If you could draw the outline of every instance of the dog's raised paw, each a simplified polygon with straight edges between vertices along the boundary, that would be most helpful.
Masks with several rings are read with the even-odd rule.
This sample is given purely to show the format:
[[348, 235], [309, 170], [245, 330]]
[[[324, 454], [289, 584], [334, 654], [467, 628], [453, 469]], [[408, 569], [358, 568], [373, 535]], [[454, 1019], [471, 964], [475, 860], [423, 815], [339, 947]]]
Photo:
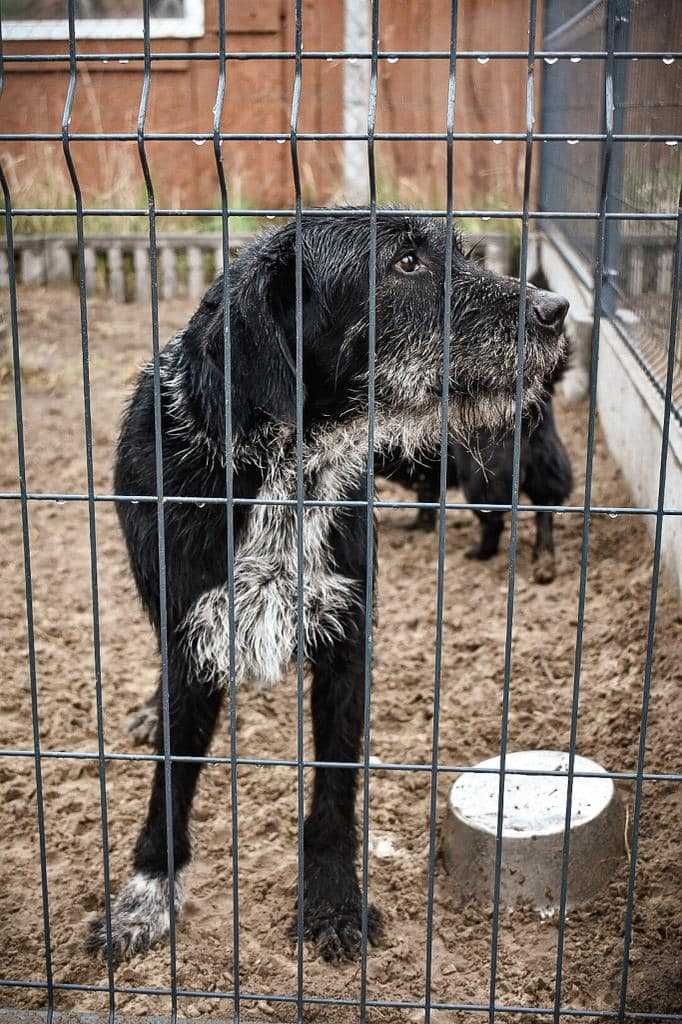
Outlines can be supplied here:
[[[117, 963], [137, 953], [144, 952], [167, 936], [170, 929], [170, 884], [168, 878], [136, 873], [111, 902], [111, 951], [113, 960]], [[87, 951], [107, 959], [108, 947], [106, 916], [102, 916], [91, 922], [85, 944]], [[176, 914], [181, 910], [183, 896], [180, 880], [176, 877], [174, 889]]]

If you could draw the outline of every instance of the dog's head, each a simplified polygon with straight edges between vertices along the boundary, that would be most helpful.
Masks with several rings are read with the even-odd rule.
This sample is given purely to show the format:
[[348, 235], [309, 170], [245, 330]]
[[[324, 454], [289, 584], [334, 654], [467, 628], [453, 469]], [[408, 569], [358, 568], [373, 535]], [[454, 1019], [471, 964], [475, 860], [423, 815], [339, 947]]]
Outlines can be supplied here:
[[[445, 307], [446, 228], [444, 219], [413, 217], [383, 210], [377, 220], [375, 323], [376, 352], [375, 397], [378, 414], [417, 419], [433, 415], [442, 398]], [[369, 276], [370, 218], [337, 211], [334, 215], [304, 217], [301, 237], [303, 356], [307, 416], [343, 416], [366, 407], [371, 309]], [[491, 426], [510, 417], [516, 386], [520, 286], [517, 280], [492, 273], [468, 258], [456, 236], [452, 248], [449, 332], [451, 422]], [[277, 390], [278, 416], [294, 413], [295, 381], [292, 366], [296, 343], [295, 225], [291, 224], [261, 237], [242, 254], [235, 269], [235, 296], [240, 317], [259, 350], [264, 384]], [[551, 292], [527, 286], [524, 353], [524, 407], [537, 403], [563, 354], [562, 328], [569, 302]]]

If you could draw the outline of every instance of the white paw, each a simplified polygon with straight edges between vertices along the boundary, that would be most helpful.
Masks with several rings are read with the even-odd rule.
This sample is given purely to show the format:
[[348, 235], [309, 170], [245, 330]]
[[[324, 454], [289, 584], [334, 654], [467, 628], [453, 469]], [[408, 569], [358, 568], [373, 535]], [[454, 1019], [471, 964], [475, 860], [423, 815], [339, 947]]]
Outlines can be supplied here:
[[[112, 957], [116, 962], [139, 952], [144, 952], [168, 935], [170, 928], [170, 885], [167, 877], [155, 877], [137, 872], [111, 902]], [[91, 923], [85, 947], [91, 952], [107, 957], [107, 944], [106, 921], [104, 915]], [[180, 877], [176, 876], [174, 890], [176, 915], [180, 912], [183, 901], [183, 892]]]

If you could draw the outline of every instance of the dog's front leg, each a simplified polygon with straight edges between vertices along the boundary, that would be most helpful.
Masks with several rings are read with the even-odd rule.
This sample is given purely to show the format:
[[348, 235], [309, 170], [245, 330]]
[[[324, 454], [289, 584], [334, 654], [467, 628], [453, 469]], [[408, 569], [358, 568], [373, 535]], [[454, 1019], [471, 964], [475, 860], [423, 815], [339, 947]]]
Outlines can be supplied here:
[[[111, 903], [112, 955], [116, 961], [145, 950], [168, 935], [170, 927], [170, 890], [166, 819], [165, 770], [163, 761], [157, 761], [146, 819], [137, 840], [133, 857], [133, 875]], [[224, 691], [213, 689], [194, 674], [182, 651], [169, 636], [170, 753], [177, 755], [205, 756], [213, 734]], [[180, 911], [183, 891], [181, 873], [190, 861], [189, 815], [202, 763], [174, 761], [171, 767], [171, 784], [175, 910]], [[86, 945], [92, 951], [106, 955], [107, 939], [105, 918], [101, 917], [92, 923]], [[155, 753], [164, 754], [162, 715], [159, 706], [155, 745]]]
[[[305, 823], [304, 840], [304, 936], [315, 941], [322, 956], [329, 962], [352, 958], [359, 952], [361, 942], [362, 898], [355, 867], [357, 844], [355, 818], [356, 768], [316, 768], [311, 809]], [[364, 672], [363, 611], [357, 608], [349, 617], [346, 635], [316, 653], [311, 698], [316, 761], [355, 762], [360, 757], [364, 699], [363, 678]], [[370, 904], [368, 908], [368, 939], [375, 942], [381, 930], [381, 914]], [[297, 931], [295, 921], [291, 932]]]

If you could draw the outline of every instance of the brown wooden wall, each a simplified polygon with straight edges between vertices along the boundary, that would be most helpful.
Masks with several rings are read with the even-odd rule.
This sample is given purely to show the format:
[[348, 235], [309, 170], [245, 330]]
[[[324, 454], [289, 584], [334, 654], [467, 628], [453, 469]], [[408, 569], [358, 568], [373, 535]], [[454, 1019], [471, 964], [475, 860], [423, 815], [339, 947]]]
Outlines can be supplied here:
[[[405, 60], [380, 63], [377, 121], [378, 131], [444, 131], [447, 93], [447, 61]], [[525, 124], [525, 65], [524, 61], [479, 61], [460, 61], [457, 74], [456, 129], [470, 131], [523, 131]], [[224, 131], [287, 131], [293, 78], [292, 61], [230, 61], [223, 124]], [[150, 131], [211, 131], [217, 80], [215, 61], [155, 62], [147, 126]], [[135, 131], [141, 84], [141, 62], [79, 63], [79, 81], [71, 126], [73, 131]], [[522, 143], [456, 142], [456, 204], [521, 205], [523, 147]], [[9, 65], [5, 91], [0, 102], [0, 122], [6, 131], [59, 131], [68, 82], [66, 64]], [[379, 141], [376, 148], [381, 198], [423, 205], [443, 205], [445, 197], [445, 143]], [[212, 143], [151, 142], [147, 143], [159, 206], [216, 205], [218, 194]], [[291, 205], [293, 192], [288, 145], [265, 142], [225, 142], [224, 150], [234, 205]], [[140, 206], [145, 192], [135, 142], [81, 142], [72, 143], [86, 204]], [[70, 192], [60, 143], [2, 143], [16, 204], [24, 206], [58, 202]], [[387, 49], [448, 49], [450, 4], [440, 0], [382, 0], [380, 46]], [[527, 0], [460, 0], [458, 48], [524, 49], [527, 37]], [[234, 50], [279, 50], [293, 47], [293, 4], [284, 0], [242, 0], [229, 6], [229, 47]], [[304, 61], [300, 130], [342, 131], [342, 61]], [[334, 142], [302, 142], [300, 152], [306, 202], [322, 203], [342, 198], [340, 171], [341, 144]], [[338, 50], [343, 48], [343, 0], [304, 0], [304, 48]], [[217, 49], [217, 3], [206, 0], [206, 34], [195, 40], [153, 40], [153, 49], [202, 51]], [[80, 41], [81, 50], [122, 52], [142, 49], [140, 41]], [[7, 52], [66, 52], [66, 42], [7, 43]]]

